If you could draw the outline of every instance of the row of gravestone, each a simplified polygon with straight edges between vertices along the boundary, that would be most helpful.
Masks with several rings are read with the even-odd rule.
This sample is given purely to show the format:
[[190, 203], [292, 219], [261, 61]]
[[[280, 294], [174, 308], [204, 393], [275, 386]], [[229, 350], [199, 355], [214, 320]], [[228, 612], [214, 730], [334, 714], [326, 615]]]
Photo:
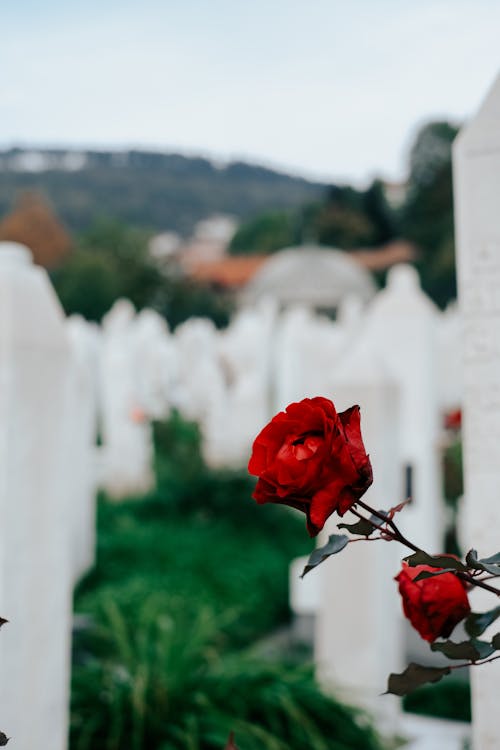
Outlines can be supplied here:
[[[163, 320], [152, 311], [136, 312], [128, 301], [119, 301], [98, 327], [77, 318], [65, 319], [44, 271], [32, 265], [27, 249], [5, 242], [0, 248], [0, 393], [2, 476], [2, 547], [1, 610], [11, 622], [0, 644], [3, 674], [9, 674], [0, 703], [10, 733], [16, 735], [19, 748], [31, 748], [50, 728], [54, 750], [64, 747], [68, 682], [72, 590], [75, 581], [92, 565], [95, 543], [95, 492], [100, 485], [114, 498], [144, 493], [153, 485], [151, 420], [166, 418], [173, 407], [200, 424], [205, 458], [213, 466], [245, 464], [253, 438], [273, 413], [295, 399], [319, 394], [332, 397], [340, 410], [356, 402], [362, 407], [364, 438], [372, 457], [376, 477], [369, 500], [380, 508], [400, 501], [408, 488], [414, 500], [404, 516], [413, 539], [432, 551], [440, 550], [443, 525], [438, 454], [441, 411], [458, 404], [461, 395], [458, 352], [459, 322], [456, 312], [440, 313], [421, 292], [415, 272], [409, 267], [394, 268], [387, 286], [365, 310], [354, 300], [347, 301], [335, 322], [298, 308], [279, 314], [272, 301], [241, 312], [227, 329], [219, 333], [207, 320], [189, 320], [172, 334]], [[384, 571], [393, 570], [391, 552], [382, 549], [368, 575], [358, 573], [361, 609], [383, 614], [357, 638], [356, 658], [346, 649], [332, 653], [332, 632], [342, 634], [340, 622], [330, 622], [328, 607], [319, 618], [316, 645], [319, 667], [326, 680], [354, 674], [353, 690], [379, 688], [380, 671], [392, 639], [389, 596]], [[352, 565], [348, 553], [327, 583], [350, 600], [356, 575], [344, 575], [343, 567]], [[341, 661], [360, 660], [354, 669]], [[31, 721], [23, 721], [28, 705]]]

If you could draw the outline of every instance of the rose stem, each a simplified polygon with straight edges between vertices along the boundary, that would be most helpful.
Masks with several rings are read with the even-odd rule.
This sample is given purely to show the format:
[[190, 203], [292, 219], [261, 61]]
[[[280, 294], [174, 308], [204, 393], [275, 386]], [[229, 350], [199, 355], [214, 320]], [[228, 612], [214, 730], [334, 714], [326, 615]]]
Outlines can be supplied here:
[[477, 666], [485, 664], [491, 662], [500, 658], [500, 655], [496, 655], [496, 656], [483, 660], [472, 661], [461, 664], [455, 665], [450, 665], [448, 669], [456, 669], [466, 667]]
[[[394, 539], [415, 552], [425, 552], [411, 542], [402, 534], [394, 521], [386, 516], [381, 512], [375, 510], [360, 500], [356, 503], [370, 513], [381, 520], [392, 529], [392, 534]], [[454, 571], [459, 578], [473, 585], [484, 589], [500, 597], [500, 590], [481, 581], [476, 579], [470, 574], [459, 571]]]

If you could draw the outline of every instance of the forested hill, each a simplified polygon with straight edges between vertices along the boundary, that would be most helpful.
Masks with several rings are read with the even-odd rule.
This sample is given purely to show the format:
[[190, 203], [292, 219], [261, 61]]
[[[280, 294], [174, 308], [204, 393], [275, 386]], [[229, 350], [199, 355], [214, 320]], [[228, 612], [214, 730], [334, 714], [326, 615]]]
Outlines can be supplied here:
[[0, 150], [0, 217], [11, 209], [18, 192], [32, 189], [43, 192], [53, 205], [57, 213], [72, 232], [82, 230], [98, 217], [111, 217], [128, 224], [155, 230], [172, 229], [184, 234], [190, 233], [195, 222], [214, 213], [226, 213], [245, 219], [264, 211], [297, 207], [322, 195], [325, 186], [259, 166], [238, 162], [219, 167], [207, 159], [143, 151], [127, 151], [123, 152], [22, 149]]

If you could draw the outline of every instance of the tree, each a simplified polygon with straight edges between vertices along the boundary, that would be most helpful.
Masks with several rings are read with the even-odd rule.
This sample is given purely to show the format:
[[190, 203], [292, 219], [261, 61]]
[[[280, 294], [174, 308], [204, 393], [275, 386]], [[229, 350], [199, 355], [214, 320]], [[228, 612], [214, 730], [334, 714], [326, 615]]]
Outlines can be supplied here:
[[445, 122], [435, 122], [425, 125], [419, 132], [410, 153], [409, 164], [410, 168], [407, 197], [401, 213], [401, 231], [404, 237], [414, 242], [419, 250], [419, 259], [417, 264], [421, 277], [423, 289], [441, 306], [445, 306], [447, 302], [456, 297], [456, 285], [454, 251], [454, 236], [451, 145], [458, 131], [455, 125]]
[[292, 213], [282, 212], [268, 212], [260, 215], [242, 224], [237, 231], [232, 239], [229, 250], [232, 255], [268, 254], [297, 243], [297, 219]]
[[372, 183], [366, 191], [361, 191], [349, 186], [331, 186], [325, 202], [315, 218], [317, 236], [321, 244], [330, 245], [345, 250], [378, 246], [393, 238], [395, 233], [394, 218], [391, 210], [385, 199], [381, 182], [377, 180]]
[[92, 321], [100, 321], [116, 300], [122, 297], [129, 299], [138, 310], [149, 306], [164, 315], [172, 328], [193, 315], [209, 317], [219, 326], [227, 325], [231, 308], [230, 301], [218, 295], [207, 287], [176, 276], [165, 276], [154, 264], [147, 254], [148, 233], [108, 220], [95, 223], [79, 240], [76, 248], [64, 265], [51, 275], [56, 291], [67, 314], [77, 313]]

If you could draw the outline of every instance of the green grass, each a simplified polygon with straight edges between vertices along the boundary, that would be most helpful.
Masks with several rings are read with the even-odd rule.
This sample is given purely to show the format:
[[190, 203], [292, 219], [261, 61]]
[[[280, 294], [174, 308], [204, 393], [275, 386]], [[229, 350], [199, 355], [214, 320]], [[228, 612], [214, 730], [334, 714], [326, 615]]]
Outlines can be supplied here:
[[132, 621], [113, 602], [103, 603], [99, 626], [82, 637], [80, 661], [74, 669], [71, 750], [223, 750], [230, 730], [235, 732], [240, 750], [381, 750], [378, 741], [362, 713], [344, 706], [320, 693], [309, 668], [264, 662], [245, 652], [226, 652], [219, 620], [209, 609], [201, 608], [194, 614], [173, 599], [167, 608], [164, 600], [148, 596]]
[[292, 558], [312, 548], [302, 518], [282, 507], [258, 507], [251, 498], [252, 483], [245, 474], [209, 472], [200, 459], [196, 429], [176, 419], [156, 428], [158, 488], [147, 497], [114, 504], [101, 497], [98, 509], [97, 565], [77, 588], [74, 605], [83, 625], [74, 633], [71, 750], [223, 750], [230, 730], [234, 730], [241, 750], [379, 750], [378, 742], [362, 715], [321, 694], [309, 670], [290, 664], [265, 663], [251, 655], [248, 646], [288, 620], [288, 565]]
[[[140, 607], [146, 593], [170, 599], [173, 593], [197, 607], [208, 605], [217, 613], [232, 612], [231, 636], [234, 641], [243, 644], [262, 635], [286, 620], [288, 616], [287, 578], [289, 561], [298, 554], [306, 553], [311, 546], [301, 522], [283, 509], [254, 507], [248, 486], [245, 481], [245, 498], [236, 497], [225, 512], [215, 513], [211, 507], [184, 513], [154, 499], [116, 504], [101, 500], [98, 511], [98, 528], [97, 567], [82, 583], [77, 592], [75, 604], [77, 611], [95, 614], [110, 597], [130, 616]], [[237, 502], [248, 504], [247, 508], [239, 513]], [[229, 493], [232, 482], [227, 482]]]

